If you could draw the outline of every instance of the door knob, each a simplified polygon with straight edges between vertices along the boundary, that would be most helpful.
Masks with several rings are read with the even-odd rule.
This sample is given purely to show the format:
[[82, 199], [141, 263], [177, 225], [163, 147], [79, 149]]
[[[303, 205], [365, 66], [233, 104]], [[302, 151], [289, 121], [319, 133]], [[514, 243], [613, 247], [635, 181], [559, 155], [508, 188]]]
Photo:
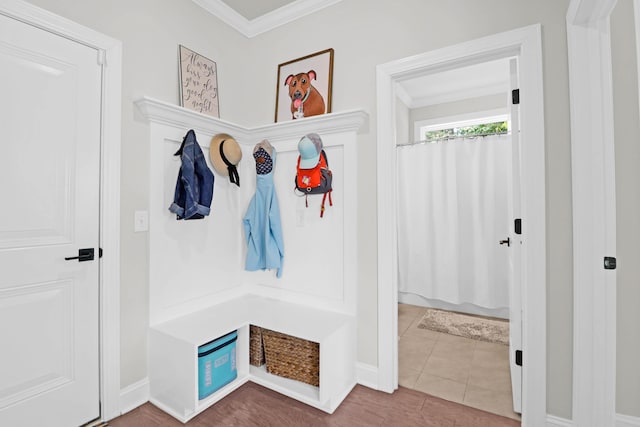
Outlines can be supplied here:
[[78, 254], [78, 256], [72, 257], [65, 257], [65, 260], [73, 260], [77, 258], [78, 262], [89, 261], [94, 260], [94, 248], [85, 248], [83, 249], [79, 249]]
[[509, 248], [510, 246], [510, 237], [509, 237], [505, 240], [500, 240], [499, 243], [500, 245], [504, 245], [505, 243]]

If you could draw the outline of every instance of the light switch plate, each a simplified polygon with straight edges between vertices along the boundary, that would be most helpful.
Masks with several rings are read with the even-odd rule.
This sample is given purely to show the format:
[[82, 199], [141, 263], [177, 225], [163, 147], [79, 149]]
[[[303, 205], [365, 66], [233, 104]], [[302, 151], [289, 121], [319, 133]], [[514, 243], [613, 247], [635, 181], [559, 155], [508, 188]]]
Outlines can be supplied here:
[[149, 226], [149, 222], [148, 211], [135, 211], [134, 216], [134, 232], [141, 232], [148, 231]]

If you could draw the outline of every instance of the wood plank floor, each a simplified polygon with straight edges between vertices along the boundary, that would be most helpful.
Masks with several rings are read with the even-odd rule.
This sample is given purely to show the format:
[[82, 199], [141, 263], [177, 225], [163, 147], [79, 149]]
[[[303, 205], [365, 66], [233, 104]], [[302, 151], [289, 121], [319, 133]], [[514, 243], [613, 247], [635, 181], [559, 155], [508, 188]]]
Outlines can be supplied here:
[[[292, 399], [253, 383], [248, 382], [186, 424], [189, 427], [236, 426], [259, 427], [271, 426], [284, 427], [303, 427], [339, 426], [350, 427], [388, 426], [409, 427], [413, 426], [432, 427], [510, 427], [521, 426], [519, 421], [500, 416], [434, 397], [421, 392], [401, 387], [393, 394], [381, 392], [357, 385], [336, 411], [330, 415]], [[177, 427], [185, 425], [148, 403], [109, 422], [109, 427]]]

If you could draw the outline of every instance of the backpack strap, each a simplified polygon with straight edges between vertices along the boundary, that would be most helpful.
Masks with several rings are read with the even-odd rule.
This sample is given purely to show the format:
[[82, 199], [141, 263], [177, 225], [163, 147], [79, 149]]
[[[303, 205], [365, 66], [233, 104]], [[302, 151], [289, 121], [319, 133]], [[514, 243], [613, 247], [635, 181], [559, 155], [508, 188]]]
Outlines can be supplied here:
[[325, 149], [321, 150], [321, 156], [324, 158], [325, 164], [327, 168], [329, 167], [328, 162], [328, 161], [325, 151], [323, 150]]
[[323, 199], [322, 199], [320, 216], [322, 219], [324, 214], [325, 208], [325, 201], [328, 194], [329, 202], [330, 206], [334, 206], [332, 204], [332, 200], [331, 196], [332, 190], [329, 190], [323, 194]]

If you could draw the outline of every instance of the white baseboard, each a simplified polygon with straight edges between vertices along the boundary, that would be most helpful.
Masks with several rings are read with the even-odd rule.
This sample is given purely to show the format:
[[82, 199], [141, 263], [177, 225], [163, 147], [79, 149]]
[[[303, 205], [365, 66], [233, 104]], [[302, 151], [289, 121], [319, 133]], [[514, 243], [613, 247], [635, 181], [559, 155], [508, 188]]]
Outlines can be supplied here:
[[616, 427], [640, 427], [640, 418], [621, 414], [616, 414]]
[[573, 427], [573, 423], [572, 420], [569, 420], [551, 415], [547, 414], [546, 426], [549, 427]]
[[[615, 427], [640, 427], [640, 418], [621, 414], [616, 414], [616, 420]], [[573, 427], [573, 421], [557, 417], [551, 415], [547, 415], [547, 420], [546, 427]]]
[[120, 413], [124, 414], [136, 408], [149, 401], [150, 394], [149, 387], [149, 382], [148, 378], [145, 378], [122, 389], [120, 393]]
[[454, 304], [439, 300], [426, 298], [420, 295], [406, 292], [398, 292], [398, 302], [401, 303], [415, 305], [419, 306], [465, 313], [491, 317], [496, 317], [504, 319], [509, 319], [509, 308], [502, 308], [490, 309], [469, 303]]
[[[145, 378], [122, 389], [120, 393], [120, 413], [124, 414], [136, 408], [149, 401], [150, 397], [149, 384], [148, 378]], [[356, 370], [357, 383], [364, 386], [378, 390], [378, 367], [362, 363], [357, 363]]]
[[362, 363], [356, 363], [356, 373], [357, 383], [366, 387], [378, 390], [378, 368], [375, 366]]

